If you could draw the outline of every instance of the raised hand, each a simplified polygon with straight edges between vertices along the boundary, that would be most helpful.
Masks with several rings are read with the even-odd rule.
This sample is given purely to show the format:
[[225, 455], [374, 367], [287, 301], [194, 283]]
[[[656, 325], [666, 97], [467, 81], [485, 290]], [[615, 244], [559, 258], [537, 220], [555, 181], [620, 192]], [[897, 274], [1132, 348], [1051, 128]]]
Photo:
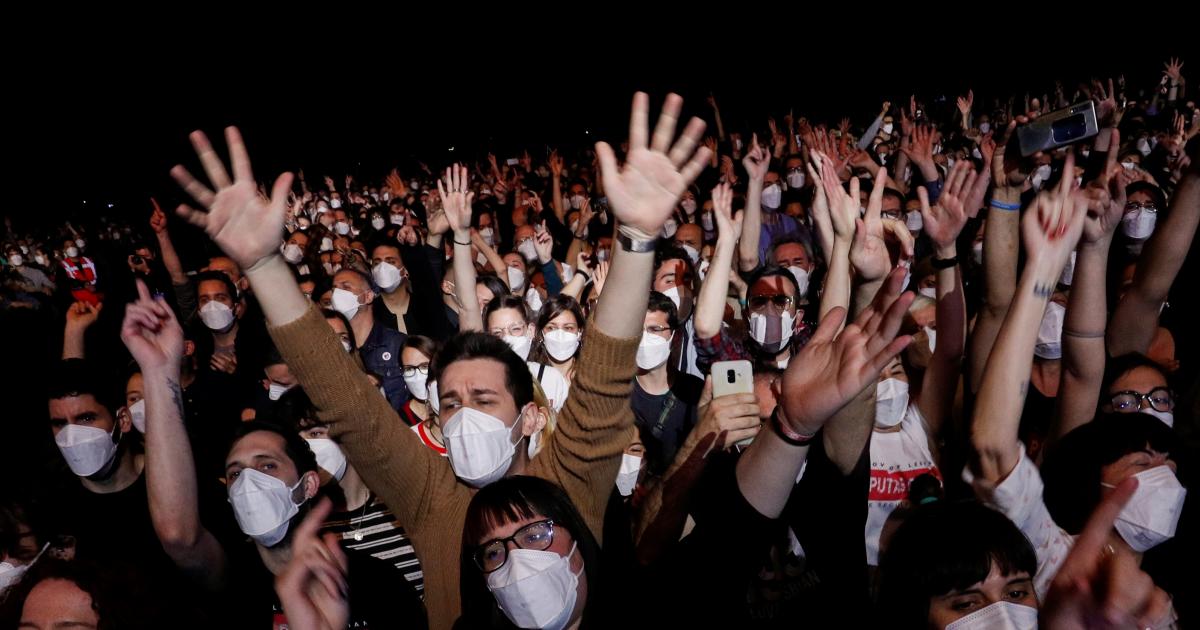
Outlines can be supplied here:
[[792, 360], [782, 378], [774, 383], [773, 388], [780, 403], [779, 417], [792, 431], [811, 436], [835, 413], [866, 387], [878, 379], [879, 371], [911, 342], [911, 336], [896, 336], [906, 312], [914, 297], [912, 293], [901, 294], [905, 271], [897, 268], [888, 277], [870, 306], [863, 310], [855, 321], [836, 335], [847, 313], [843, 307], [833, 308], [821, 322], [812, 338], [796, 358]]
[[1112, 119], [1118, 108], [1115, 96], [1116, 94], [1113, 83], [1113, 79], [1109, 77], [1107, 91], [1105, 89], [1103, 84], [1097, 80], [1092, 80], [1092, 98], [1096, 103], [1097, 117], [1101, 126], [1106, 126], [1117, 123]]
[[402, 198], [408, 193], [408, 189], [397, 169], [394, 168], [385, 179], [386, 186], [390, 191], [392, 198]]
[[927, 126], [921, 125], [914, 129], [911, 140], [908, 145], [901, 144], [901, 150], [908, 155], [910, 160], [921, 168], [923, 173], [927, 170], [933, 168], [933, 130]]
[[924, 224], [924, 231], [930, 238], [938, 249], [943, 249], [953, 246], [967, 220], [964, 204], [974, 185], [977, 175], [969, 162], [964, 160], [957, 162], [947, 178], [946, 186], [936, 204], [931, 207], [926, 187], [918, 187], [918, 194], [921, 204], [921, 212]]
[[156, 235], [166, 232], [168, 225], [167, 217], [154, 197], [149, 198], [153, 208], [149, 223], [152, 229]]
[[653, 240], [672, 213], [679, 199], [688, 186], [704, 168], [709, 159], [708, 148], [697, 148], [705, 127], [703, 119], [692, 118], [679, 139], [671, 145], [683, 99], [671, 93], [667, 98], [652, 137], [648, 137], [648, 95], [640, 92], [634, 95], [630, 125], [630, 149], [624, 166], [619, 168], [613, 149], [605, 142], [596, 143], [596, 151], [600, 162], [604, 185], [613, 212], [623, 229], [632, 229], [640, 240]]
[[966, 119], [969, 115], [972, 108], [974, 99], [973, 90], [969, 90], [966, 97], [961, 96], [957, 98], [957, 106], [963, 118]]
[[102, 304], [93, 304], [82, 301], [77, 301], [68, 308], [66, 314], [66, 327], [84, 331], [97, 321], [102, 308]]
[[249, 159], [241, 136], [236, 127], [228, 127], [226, 133], [234, 174], [232, 182], [224, 165], [204, 134], [199, 131], [193, 132], [190, 138], [215, 192], [197, 180], [180, 164], [170, 171], [173, 177], [207, 212], [194, 209], [183, 203], [176, 212], [194, 225], [203, 228], [207, 235], [244, 270], [252, 267], [262, 259], [279, 254], [287, 198], [293, 179], [291, 173], [283, 173], [276, 179], [269, 201], [258, 197]]
[[557, 150], [552, 150], [548, 160], [548, 165], [553, 177], [556, 178], [560, 178], [563, 170], [564, 164], [563, 158], [558, 154]]
[[143, 371], [159, 368], [178, 369], [184, 352], [184, 338], [183, 331], [172, 310], [161, 297], [152, 297], [144, 282], [136, 279], [138, 299], [126, 306], [125, 316], [120, 333], [122, 341]]
[[699, 436], [713, 435], [711, 449], [727, 449], [740, 441], [755, 437], [762, 426], [756, 397], [752, 394], [733, 394], [712, 398], [712, 377], [710, 374], [706, 379], [700, 402], [700, 420], [696, 427]]
[[819, 175], [821, 184], [818, 188], [826, 199], [834, 234], [837, 239], [847, 242], [853, 240], [855, 232], [855, 223], [861, 215], [859, 180], [851, 177], [849, 195], [842, 186], [836, 174], [836, 168], [832, 160], [825, 155], [812, 150], [811, 155], [814, 163], [819, 165], [820, 169]]
[[535, 233], [534, 243], [539, 262], [544, 265], [552, 260], [553, 239], [546, 227], [546, 222], [544, 220], [536, 226]]
[[328, 191], [331, 192], [337, 191], [336, 190], [335, 182], [331, 176], [326, 175], [323, 178], [325, 184]]
[[738, 212], [735, 216], [732, 212], [732, 187], [726, 183], [715, 187], [712, 192], [712, 197], [719, 238], [728, 239], [732, 242], [737, 242], [740, 238], [742, 231], [743, 212]]
[[1183, 78], [1181, 72], [1183, 66], [1183, 62], [1176, 58], [1172, 58], [1168, 62], [1164, 64], [1164, 75], [1168, 77], [1172, 82], [1177, 84], [1182, 82]]
[[[870, 282], [884, 278], [893, 267], [884, 239], [884, 223], [882, 219], [882, 195], [887, 183], [886, 169], [881, 169], [879, 177], [875, 183], [868, 201], [866, 212], [861, 219], [856, 219], [856, 226], [850, 252], [850, 262], [862, 282]], [[858, 199], [858, 186], [852, 177], [851, 194], [852, 199]]]
[[[1040, 279], [1057, 279], [1080, 238], [1087, 209], [1087, 200], [1082, 194], [1072, 190], [1073, 177], [1062, 177], [1058, 185], [1053, 190], [1043, 191], [1036, 197], [1032, 207], [1027, 210], [1022, 220], [1022, 233], [1028, 256], [1029, 263], [1037, 272]], [[1068, 152], [1063, 173], [1072, 173], [1074, 169], [1074, 155]]]
[[1019, 190], [1029, 177], [1029, 173], [1023, 170], [1023, 164], [1019, 156], [1007, 156], [1007, 149], [1016, 126], [1017, 121], [1010, 121], [1004, 131], [999, 141], [995, 143], [991, 158], [992, 180], [997, 187], [1001, 187]]
[[752, 134], [752, 139], [750, 147], [742, 162], [749, 178], [753, 181], [762, 182], [768, 170], [771, 157], [769, 152], [758, 144], [756, 134]]
[[297, 630], [344, 630], [349, 622], [350, 611], [347, 576], [348, 560], [338, 541], [339, 536], [333, 533], [319, 534], [319, 529], [333, 507], [330, 500], [324, 497], [297, 527], [293, 540], [292, 557], [282, 572], [276, 577], [275, 586], [290, 628]]
[[610, 266], [610, 261], [601, 261], [596, 264], [592, 277], [593, 281], [593, 294], [598, 297], [603, 290]]
[[449, 226], [454, 232], [456, 236], [455, 240], [462, 242], [468, 242], [469, 231], [474, 193], [467, 190], [469, 185], [469, 174], [465, 166], [455, 164], [446, 170], [445, 179], [437, 181], [437, 189], [442, 201], [442, 208]]
[[1084, 192], [1089, 203], [1080, 241], [1081, 245], [1090, 245], [1111, 239], [1123, 217], [1126, 200], [1126, 188], [1130, 182], [1130, 177], [1127, 171], [1117, 163], [1119, 140], [1119, 132], [1113, 129], [1105, 169], [1096, 180], [1090, 183]]
[[237, 360], [236, 355], [219, 353], [214, 353], [210, 360], [210, 367], [215, 371], [223, 372], [227, 374], [232, 374], [236, 373], [237, 367]]

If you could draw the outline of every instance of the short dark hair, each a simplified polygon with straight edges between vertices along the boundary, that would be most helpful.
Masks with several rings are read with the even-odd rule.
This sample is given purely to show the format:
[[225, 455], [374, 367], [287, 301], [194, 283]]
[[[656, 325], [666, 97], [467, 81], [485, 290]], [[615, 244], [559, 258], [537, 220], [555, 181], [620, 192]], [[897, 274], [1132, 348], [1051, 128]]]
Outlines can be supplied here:
[[509, 288], [498, 276], [491, 274], [479, 274], [476, 279], [476, 285], [483, 284], [496, 297], [512, 294]]
[[662, 312], [667, 315], [668, 325], [672, 330], [676, 330], [679, 324], [678, 317], [678, 311], [673, 301], [663, 293], [652, 290], [649, 295], [647, 309], [647, 313], [654, 312]]
[[317, 472], [317, 465], [316, 458], [306, 440], [299, 436], [297, 430], [284, 427], [274, 423], [261, 420], [255, 420], [241, 423], [234, 431], [227, 453], [243, 438], [253, 433], [262, 431], [278, 435], [284, 439], [284, 452], [292, 461], [300, 475], [309, 472]]
[[387, 247], [396, 249], [399, 254], [401, 249], [399, 243], [394, 239], [390, 239], [383, 237], [375, 237], [367, 246], [367, 250], [373, 258], [376, 249], [380, 247]]
[[199, 272], [196, 276], [195, 285], [198, 292], [201, 282], [210, 281], [219, 281], [224, 285], [226, 290], [232, 301], [237, 302], [240, 298], [239, 292], [235, 283], [224, 272], [211, 270]]
[[891, 626], [909, 628], [927, 627], [931, 598], [947, 594], [953, 590], [963, 590], [985, 579], [993, 566], [1006, 575], [1026, 571], [1032, 580], [1037, 570], [1037, 557], [1028, 539], [1006, 516], [974, 501], [939, 503], [916, 507], [895, 532], [881, 561], [880, 608], [891, 616]]
[[1143, 367], [1152, 369], [1161, 374], [1165, 382], [1167, 375], [1163, 366], [1141, 353], [1134, 352], [1108, 359], [1106, 365], [1100, 392], [1103, 402], [1108, 400], [1107, 394], [1116, 380], [1134, 370]]
[[1126, 194], [1127, 196], [1140, 192], [1150, 195], [1154, 200], [1156, 208], [1160, 212], [1165, 212], [1167, 209], [1167, 203], [1165, 193], [1158, 185], [1142, 181], [1137, 181], [1130, 184], [1126, 187]]
[[328, 426], [318, 418], [316, 407], [301, 387], [297, 386], [288, 390], [272, 405], [261, 420], [284, 429], [297, 432], [317, 426]]
[[[685, 266], [686, 270], [691, 277], [695, 280], [696, 276], [696, 272], [689, 255], [682, 248], [677, 246], [672, 242], [661, 238], [655, 251], [654, 270], [655, 276], [665, 262], [671, 260], [680, 260]], [[676, 284], [682, 284], [678, 278]]]
[[754, 284], [760, 280], [771, 277], [779, 277], [784, 279], [793, 287], [792, 292], [792, 297], [797, 300], [799, 296], [799, 289], [796, 283], [795, 277], [785, 268], [770, 264], [759, 268], [746, 279], [748, 290], [752, 289]]
[[91, 599], [91, 609], [97, 614], [99, 630], [106, 630], [125, 627], [141, 627], [147, 613], [123, 595], [125, 591], [132, 592], [148, 585], [136, 583], [132, 585], [120, 578], [128, 577], [139, 582], [141, 577], [126, 570], [117, 575], [93, 561], [83, 558], [67, 561], [48, 556], [31, 565], [26, 574], [9, 588], [0, 607], [0, 624], [12, 628], [18, 627], [25, 603], [32, 591], [41, 583], [50, 580], [62, 580], [74, 585]]
[[484, 327], [487, 328], [490, 316], [500, 310], [509, 309], [513, 309], [518, 311], [527, 324], [533, 319], [532, 314], [529, 309], [527, 304], [522, 297], [510, 294], [497, 295], [493, 300], [489, 302], [483, 313], [483, 319]]
[[436, 356], [439, 347], [437, 342], [432, 338], [420, 335], [409, 335], [406, 339], [402, 347], [404, 350], [409, 348], [417, 350], [431, 359]]
[[1148, 447], [1160, 453], [1173, 454], [1176, 460], [1180, 452], [1178, 439], [1170, 427], [1157, 418], [1143, 413], [1108, 413], [1072, 430], [1047, 452], [1041, 471], [1044, 482], [1044, 501], [1056, 524], [1071, 534], [1078, 534], [1101, 499], [1102, 468], [1131, 453], [1142, 451]]
[[117, 412], [124, 404], [124, 380], [119, 389], [110, 381], [111, 377], [86, 360], [74, 358], [62, 360], [52, 368], [47, 397], [51, 400], [88, 395], [93, 396], [97, 402], [106, 408], [115, 421]]
[[524, 360], [515, 353], [508, 344], [501, 339], [489, 334], [478, 332], [470, 332], [457, 334], [449, 339], [431, 362], [428, 378], [429, 382], [440, 382], [440, 376], [449, 365], [457, 361], [484, 358], [495, 360], [503, 364], [505, 368], [505, 378], [507, 390], [513, 397], [517, 407], [521, 408], [533, 400], [532, 376]]
[[349, 320], [340, 312], [330, 309], [321, 309], [322, 314], [325, 319], [336, 319], [342, 322], [350, 338], [351, 345], [352, 349], [358, 346], [353, 329], [350, 324]]

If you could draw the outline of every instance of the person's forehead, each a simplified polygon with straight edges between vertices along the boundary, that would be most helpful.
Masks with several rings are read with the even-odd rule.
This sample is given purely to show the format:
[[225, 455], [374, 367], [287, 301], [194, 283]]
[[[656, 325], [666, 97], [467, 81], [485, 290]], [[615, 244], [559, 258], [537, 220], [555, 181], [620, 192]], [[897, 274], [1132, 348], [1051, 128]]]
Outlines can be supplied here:
[[107, 410], [90, 392], [76, 396], [68, 396], [60, 398], [50, 398], [49, 403], [51, 415], [58, 417], [72, 417], [87, 413], [94, 413], [100, 415], [107, 415]]
[[682, 275], [685, 271], [686, 267], [683, 261], [678, 259], [669, 259], [662, 261], [657, 274], [660, 277], [669, 274], [675, 274], [678, 276]]
[[260, 456], [268, 456], [284, 462], [291, 463], [285, 452], [286, 442], [282, 436], [269, 431], [254, 431], [237, 440], [231, 447], [226, 463], [227, 465], [235, 463], [246, 464], [251, 460]]
[[554, 324], [560, 326], [571, 324], [578, 325], [578, 321], [573, 312], [569, 310], [564, 310], [548, 322], [548, 324]]
[[781, 276], [767, 276], [757, 280], [751, 288], [751, 294], [756, 295], [764, 294], [787, 293], [791, 293], [791, 287], [787, 281]]
[[432, 359], [418, 349], [413, 347], [404, 347], [401, 352], [401, 362], [407, 364], [418, 364], [430, 361]]
[[882, 207], [885, 209], [898, 209], [901, 207], [901, 203], [899, 199], [891, 195], [884, 195], [882, 198]]
[[1167, 383], [1161, 372], [1148, 366], [1138, 366], [1114, 379], [1109, 392], [1131, 389], [1147, 394], [1151, 389], [1158, 387], [1166, 387]]
[[684, 224], [678, 228], [676, 235], [676, 240], [681, 240], [698, 241], [701, 237], [701, 229], [698, 225], [692, 224]]
[[668, 318], [667, 313], [657, 310], [647, 311], [644, 321], [645, 326], [655, 325], [666, 326], [668, 322]]
[[335, 318], [329, 318], [325, 320], [336, 333], [341, 334], [348, 332], [344, 323], [341, 319]]
[[535, 232], [534, 228], [529, 225], [523, 225], [516, 228], [515, 233], [518, 237], [532, 236]]
[[791, 259], [799, 257], [806, 257], [806, 252], [800, 244], [796, 243], [785, 243], [777, 246], [775, 250], [776, 257], [780, 259]]
[[452, 362], [443, 369], [439, 379], [439, 390], [443, 396], [452, 391], [462, 396], [478, 390], [485, 390], [504, 395], [507, 394], [507, 379], [505, 364], [496, 359], [488, 358], [471, 358]]
[[139, 372], [133, 374], [128, 380], [126, 386], [126, 392], [140, 391], [142, 390], [143, 382], [142, 374]]
[[1144, 190], [1138, 190], [1128, 195], [1128, 200], [1136, 202], [1143, 203], [1155, 201], [1154, 196]]
[[515, 308], [500, 308], [492, 312], [489, 316], [488, 321], [489, 325], [495, 326], [506, 327], [514, 323], [519, 323], [523, 325], [527, 323], [523, 314]]
[[546, 520], [546, 517], [535, 511], [534, 514], [529, 517], [501, 523], [494, 523], [488, 531], [476, 544], [481, 544], [492, 540], [511, 537], [519, 530], [523, 527], [536, 522]]
[[71, 581], [59, 578], [49, 578], [38, 583], [27, 596], [21, 615], [22, 623], [30, 623], [39, 628], [70, 628], [77, 630], [88, 628], [96, 628], [99, 621], [98, 615], [94, 609], [91, 597], [84, 591]]
[[795, 157], [791, 157], [786, 160], [785, 164], [788, 169], [796, 168], [803, 166], [803, 160], [799, 158]]
[[347, 283], [357, 287], [363, 282], [363, 279], [356, 273], [348, 271], [339, 271], [334, 278], [334, 284], [342, 284]]
[[198, 295], [214, 298], [223, 296], [227, 298], [232, 299], [227, 287], [224, 282], [213, 279], [207, 279], [200, 282], [197, 288]]
[[372, 251], [372, 258], [399, 258], [399, 248], [389, 245], [377, 245]]
[[524, 269], [524, 259], [519, 254], [509, 253], [504, 256], [503, 260], [507, 266]]

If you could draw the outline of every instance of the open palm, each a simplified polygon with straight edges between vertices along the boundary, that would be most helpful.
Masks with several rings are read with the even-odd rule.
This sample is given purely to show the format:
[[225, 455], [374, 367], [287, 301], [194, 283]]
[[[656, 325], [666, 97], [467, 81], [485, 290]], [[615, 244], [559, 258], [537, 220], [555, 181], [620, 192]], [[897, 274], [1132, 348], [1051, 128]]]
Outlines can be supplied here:
[[470, 226], [472, 203], [475, 193], [467, 191], [469, 183], [469, 175], [466, 167], [456, 164], [446, 169], [445, 179], [437, 182], [438, 193], [442, 201], [442, 209], [451, 230], [460, 234], [468, 230]]
[[974, 185], [977, 175], [968, 161], [963, 160], [956, 164], [947, 178], [947, 184], [936, 204], [931, 206], [926, 188], [918, 187], [918, 196], [920, 200], [924, 230], [937, 247], [947, 247], [953, 244], [965, 225], [967, 218], [964, 201]]
[[233, 126], [225, 129], [234, 175], [232, 182], [221, 160], [202, 131], [193, 132], [190, 138], [214, 191], [199, 181], [181, 164], [171, 170], [172, 177], [207, 211], [194, 209], [183, 203], [176, 211], [191, 223], [202, 228], [215, 243], [245, 270], [262, 259], [277, 254], [282, 237], [286, 206], [293, 178], [290, 173], [281, 174], [275, 181], [270, 198], [265, 200], [258, 193], [246, 149], [239, 131]]

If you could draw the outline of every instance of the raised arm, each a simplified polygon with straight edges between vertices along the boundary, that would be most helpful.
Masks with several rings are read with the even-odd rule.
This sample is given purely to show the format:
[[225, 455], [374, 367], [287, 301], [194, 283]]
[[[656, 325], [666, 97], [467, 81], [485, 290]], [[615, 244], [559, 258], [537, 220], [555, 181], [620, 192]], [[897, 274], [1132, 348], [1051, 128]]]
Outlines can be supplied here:
[[[1022, 231], [1027, 250], [1027, 261], [1011, 307], [1004, 321], [987, 364], [976, 402], [971, 438], [975, 454], [975, 468], [980, 478], [991, 483], [999, 483], [1014, 469], [1020, 457], [1021, 447], [1018, 437], [1018, 428], [1030, 377], [1034, 348], [1040, 321], [1063, 268], [1079, 238], [1086, 212], [1086, 200], [1071, 191], [1073, 179], [1065, 176], [1055, 190], [1041, 192], [1022, 220]], [[1075, 158], [1069, 153], [1063, 172], [1073, 172]]]
[[823, 320], [834, 308], [841, 307], [849, 311], [852, 281], [850, 269], [850, 248], [854, 239], [856, 220], [860, 217], [858, 178], [852, 178], [850, 184], [851, 191], [848, 195], [837, 176], [833, 163], [828, 156], [813, 152], [813, 160], [820, 169], [819, 176], [813, 168], [809, 168], [810, 176], [819, 177], [819, 181], [815, 181], [816, 194], [826, 200], [826, 210], [830, 224], [830, 242], [827, 257], [828, 268], [821, 297], [819, 322]]
[[751, 272], [760, 265], [759, 252], [762, 220], [761, 199], [765, 177], [770, 163], [770, 155], [766, 149], [759, 146], [755, 134], [748, 152], [743, 161], [749, 179], [744, 213], [742, 237], [738, 246], [738, 254], [739, 268], [744, 272]]
[[561, 178], [563, 167], [563, 160], [556, 150], [551, 152], [548, 162], [549, 168], [552, 174], [552, 192], [551, 205], [555, 215], [560, 223], [565, 223], [565, 219], [566, 211], [562, 201], [561, 184]]
[[145, 457], [146, 487], [152, 524], [165, 551], [179, 568], [211, 590], [219, 590], [224, 584], [226, 556], [219, 542], [201, 523], [196, 475], [191, 447], [183, 419], [183, 397], [179, 381], [184, 342], [182, 329], [170, 307], [161, 298], [152, 298], [143, 281], [137, 280], [138, 300], [128, 305], [121, 333], [122, 340], [142, 369], [144, 397], [146, 408]]
[[154, 208], [150, 220], [150, 224], [158, 241], [163, 263], [174, 285], [181, 285], [186, 284], [188, 280], [169, 234], [167, 217], [155, 199], [151, 197], [151, 202]]
[[87, 330], [98, 318], [103, 305], [79, 301], [75, 303], [67, 309], [63, 341], [62, 359], [85, 359], [85, 338]]
[[720, 184], [712, 190], [714, 213], [718, 229], [718, 237], [708, 272], [702, 284], [694, 315], [695, 332], [698, 339], [710, 339], [720, 333], [725, 311], [726, 299], [728, 295], [733, 253], [741, 234], [743, 215], [739, 212], [735, 217], [732, 213], [732, 191], [729, 184]]
[[[470, 227], [471, 205], [475, 193], [466, 191], [469, 176], [466, 168], [457, 164], [447, 169], [445, 179], [436, 183], [443, 202], [443, 208], [452, 233], [454, 247], [453, 266], [456, 294], [463, 308], [460, 314], [459, 332], [482, 331], [484, 326], [476, 294], [476, 277], [475, 264], [472, 258], [472, 232]], [[480, 237], [477, 244], [487, 247]], [[497, 269], [498, 274], [503, 267], [502, 263]]]

